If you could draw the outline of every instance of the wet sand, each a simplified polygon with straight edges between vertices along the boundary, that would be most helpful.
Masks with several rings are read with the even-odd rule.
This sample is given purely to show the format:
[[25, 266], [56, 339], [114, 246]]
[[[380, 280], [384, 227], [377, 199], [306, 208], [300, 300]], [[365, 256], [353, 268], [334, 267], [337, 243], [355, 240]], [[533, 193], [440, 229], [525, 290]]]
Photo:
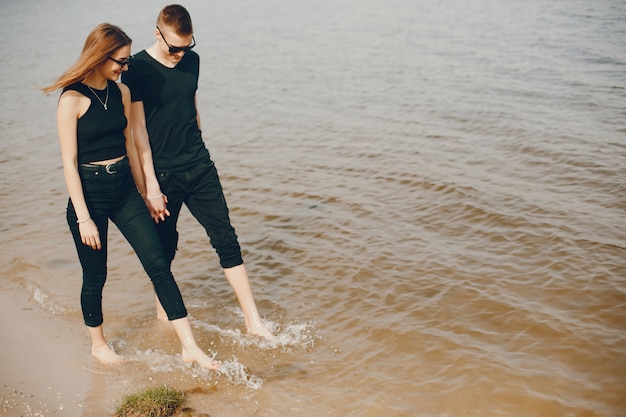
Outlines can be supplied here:
[[[70, 324], [23, 297], [18, 291], [2, 290], [0, 294], [0, 323], [2, 342], [0, 348], [0, 416], [9, 417], [62, 416], [69, 417], [108, 415], [114, 411], [110, 404], [102, 404], [102, 409], [94, 410], [94, 393], [90, 388], [98, 385], [102, 376], [106, 377], [114, 368], [120, 373], [124, 373], [125, 364], [113, 367], [109, 367], [99, 364], [89, 353], [90, 346], [86, 331], [80, 323]], [[200, 413], [207, 408], [206, 394], [197, 390], [186, 395], [184, 407]], [[136, 392], [131, 389], [124, 395]], [[123, 394], [115, 402], [121, 402]], [[136, 381], [138, 391], [140, 382]]]
[[83, 366], [91, 360], [87, 335], [81, 334], [84, 330], [78, 325], [68, 323], [28, 301], [17, 291], [3, 289], [0, 293], [0, 327], [2, 331], [2, 343], [0, 349], [0, 394], [2, 415], [11, 416], [60, 415], [71, 417], [83, 415], [82, 404], [89, 386], [90, 372]]

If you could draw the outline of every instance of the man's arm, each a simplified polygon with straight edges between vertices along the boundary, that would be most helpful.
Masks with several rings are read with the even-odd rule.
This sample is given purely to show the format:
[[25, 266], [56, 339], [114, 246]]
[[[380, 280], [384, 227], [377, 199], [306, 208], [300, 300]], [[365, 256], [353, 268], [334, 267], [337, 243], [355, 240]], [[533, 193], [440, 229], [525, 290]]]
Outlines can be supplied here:
[[194, 96], [194, 103], [196, 110], [196, 118], [199, 131], [200, 130], [202, 130], [201, 125], [200, 115], [199, 112], [197, 102], [197, 96]]
[[152, 153], [147, 130], [143, 102], [141, 101], [136, 101], [131, 104], [130, 124], [134, 141], [144, 178], [145, 189], [139, 189], [142, 195], [150, 212], [152, 218], [157, 222], [165, 220], [165, 216], [169, 216], [169, 212], [166, 207], [167, 197], [162, 194], [155, 172]]
[[[127, 155], [131, 168], [131, 172], [138, 190], [145, 190], [145, 182], [142, 169], [141, 167], [132, 135], [130, 124], [127, 124], [126, 128], [124, 129], [125, 143]], [[131, 100], [129, 88], [124, 84], [119, 82], [118, 87], [122, 95], [122, 101], [124, 109], [124, 114], [127, 120], [130, 120], [130, 112]]]

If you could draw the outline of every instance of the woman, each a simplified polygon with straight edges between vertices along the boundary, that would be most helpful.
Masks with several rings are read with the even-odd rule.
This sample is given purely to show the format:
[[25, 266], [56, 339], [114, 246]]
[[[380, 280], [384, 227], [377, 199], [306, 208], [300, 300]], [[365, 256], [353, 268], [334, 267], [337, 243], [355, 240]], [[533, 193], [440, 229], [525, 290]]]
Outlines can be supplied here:
[[153, 283], [157, 295], [182, 344], [182, 359], [186, 362], [195, 362], [207, 369], [215, 369], [220, 365], [204, 353], [195, 342], [183, 300], [165, 257], [152, 220], [133, 180], [143, 181], [135, 148], [129, 131], [130, 95], [128, 88], [116, 82], [131, 60], [131, 40], [118, 26], [100, 23], [88, 36], [78, 61], [52, 84], [42, 89], [46, 93], [62, 88], [57, 111], [57, 121], [65, 180], [69, 194], [67, 220], [74, 239], [83, 272], [81, 303], [84, 320], [92, 340], [92, 355], [105, 364], [119, 363], [123, 360], [107, 343], [103, 332], [102, 293], [106, 278], [108, 219], [112, 220], [132, 246]]

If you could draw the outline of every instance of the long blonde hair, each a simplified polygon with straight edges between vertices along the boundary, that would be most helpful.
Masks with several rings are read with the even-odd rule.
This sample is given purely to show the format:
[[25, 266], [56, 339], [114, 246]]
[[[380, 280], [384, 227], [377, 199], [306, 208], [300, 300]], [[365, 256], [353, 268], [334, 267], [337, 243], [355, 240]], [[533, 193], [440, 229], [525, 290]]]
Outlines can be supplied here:
[[127, 45], [131, 45], [132, 41], [120, 27], [106, 23], [102, 23], [97, 26], [89, 33], [80, 56], [76, 63], [62, 74], [55, 82], [48, 86], [41, 89], [45, 94], [83, 80], [117, 50]]

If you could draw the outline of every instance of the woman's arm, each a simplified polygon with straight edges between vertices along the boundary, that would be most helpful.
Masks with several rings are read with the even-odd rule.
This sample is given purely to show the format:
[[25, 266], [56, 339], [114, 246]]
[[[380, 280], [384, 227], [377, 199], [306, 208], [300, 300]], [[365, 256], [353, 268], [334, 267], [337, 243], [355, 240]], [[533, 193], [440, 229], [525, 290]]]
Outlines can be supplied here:
[[86, 111], [89, 105], [89, 99], [74, 91], [67, 91], [60, 96], [57, 111], [57, 124], [65, 182], [78, 219], [79, 229], [82, 243], [95, 249], [101, 250], [101, 244], [98, 229], [91, 217], [87, 207], [78, 170], [77, 154], [78, 150], [77, 135], [77, 121], [79, 116]]

